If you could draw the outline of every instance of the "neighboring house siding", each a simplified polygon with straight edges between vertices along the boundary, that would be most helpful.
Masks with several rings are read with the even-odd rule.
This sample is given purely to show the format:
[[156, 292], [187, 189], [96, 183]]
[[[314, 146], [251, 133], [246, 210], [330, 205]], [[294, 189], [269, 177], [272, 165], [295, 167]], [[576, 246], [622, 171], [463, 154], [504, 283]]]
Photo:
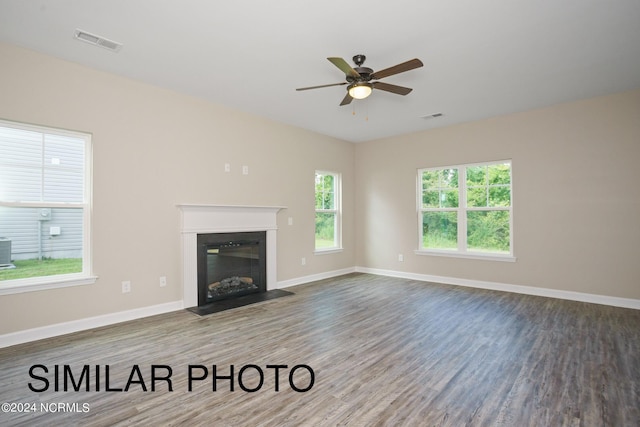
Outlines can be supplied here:
[[[54, 208], [45, 211], [50, 212], [47, 220], [39, 220], [42, 208], [14, 208], [0, 207], [0, 215], [3, 219], [0, 223], [0, 236], [11, 239], [12, 253], [11, 257], [13, 261], [18, 260], [40, 258], [80, 258], [82, 254], [82, 209], [72, 209]], [[56, 235], [55, 227], [59, 227], [59, 234]], [[38, 239], [39, 231], [42, 238]]]
[[83, 198], [84, 153], [84, 141], [78, 141], [74, 144], [70, 144], [68, 140], [59, 141], [57, 137], [52, 135], [48, 135], [45, 147], [44, 156], [44, 163], [45, 167], [44, 178], [43, 199], [49, 202], [81, 202]]

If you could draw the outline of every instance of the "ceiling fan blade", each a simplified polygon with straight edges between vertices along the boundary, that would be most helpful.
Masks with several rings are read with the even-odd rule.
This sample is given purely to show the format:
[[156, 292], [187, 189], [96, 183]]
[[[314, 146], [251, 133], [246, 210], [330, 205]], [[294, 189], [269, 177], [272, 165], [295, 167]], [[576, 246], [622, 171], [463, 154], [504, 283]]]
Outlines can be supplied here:
[[372, 79], [379, 79], [421, 67], [424, 65], [420, 60], [416, 58], [405, 62], [373, 73]]
[[361, 78], [360, 74], [347, 63], [343, 58], [335, 57], [329, 57], [328, 60], [341, 70], [348, 76], [352, 77], [355, 79]]
[[343, 82], [339, 83], [329, 84], [316, 86], [308, 87], [298, 88], [295, 90], [300, 91], [314, 89], [328, 87], [334, 86], [345, 85], [348, 83], [346, 82]]
[[386, 83], [377, 81], [372, 83], [373, 87], [377, 89], [401, 95], [406, 95], [413, 90], [410, 88], [400, 86]]
[[350, 104], [353, 99], [354, 98], [347, 92], [346, 96], [345, 96], [340, 104], [340, 106], [342, 106]]

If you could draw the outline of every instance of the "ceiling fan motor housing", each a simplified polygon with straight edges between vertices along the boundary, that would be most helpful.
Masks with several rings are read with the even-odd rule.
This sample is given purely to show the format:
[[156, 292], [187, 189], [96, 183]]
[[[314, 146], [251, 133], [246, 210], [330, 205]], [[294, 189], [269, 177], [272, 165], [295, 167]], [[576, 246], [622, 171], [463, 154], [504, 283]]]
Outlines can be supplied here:
[[372, 77], [373, 71], [371, 68], [365, 67], [357, 67], [353, 69], [360, 75], [360, 78], [355, 78], [351, 76], [347, 76], [347, 80], [349, 83], [366, 81], [370, 81]]
[[351, 76], [347, 76], [347, 80], [349, 83], [360, 82], [367, 82], [371, 80], [373, 72], [371, 68], [366, 67], [362, 67], [362, 65], [366, 59], [366, 55], [359, 54], [352, 57], [353, 61], [356, 65], [354, 69], [360, 76], [359, 78], [355, 78]]

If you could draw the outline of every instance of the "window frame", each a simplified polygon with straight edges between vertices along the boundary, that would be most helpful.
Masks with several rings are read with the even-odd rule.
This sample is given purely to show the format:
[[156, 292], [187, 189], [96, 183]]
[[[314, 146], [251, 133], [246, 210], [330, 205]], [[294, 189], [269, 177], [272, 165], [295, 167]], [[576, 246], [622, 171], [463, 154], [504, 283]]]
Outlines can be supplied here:
[[89, 133], [69, 130], [40, 125], [29, 124], [0, 119], [0, 127], [3, 127], [51, 135], [79, 138], [84, 140], [84, 163], [83, 186], [83, 202], [58, 202], [36, 201], [0, 200], [0, 206], [12, 208], [71, 208], [82, 209], [82, 272], [75, 273], [6, 280], [0, 282], [0, 295], [12, 294], [74, 286], [92, 284], [98, 279], [92, 272], [92, 236], [91, 230], [93, 181], [92, 183], [93, 157], [93, 150], [92, 135]]
[[[343, 251], [342, 242], [342, 201], [341, 197], [342, 189], [342, 175], [338, 172], [323, 170], [315, 170], [314, 177], [314, 205], [315, 209], [314, 216], [314, 254], [327, 254]], [[315, 219], [318, 213], [330, 213], [334, 215], [334, 246], [317, 248], [315, 237]], [[315, 180], [318, 175], [329, 175], [333, 176], [333, 182], [334, 204], [333, 209], [318, 209], [315, 205], [316, 192], [315, 187]]]
[[[493, 161], [421, 168], [417, 170], [416, 183], [417, 205], [417, 217], [418, 249], [414, 251], [417, 255], [422, 255], [502, 261], [513, 262], [517, 259], [514, 254], [513, 227], [513, 207], [514, 203], [513, 186], [513, 159], [505, 159]], [[509, 207], [499, 206], [467, 206], [467, 168], [496, 165], [509, 163], [510, 169], [510, 181], [509, 185], [510, 203]], [[509, 253], [504, 253], [472, 250], [468, 248], [467, 235], [467, 214], [474, 211], [509, 211]], [[439, 171], [448, 169], [458, 169], [458, 207], [430, 208], [423, 208], [423, 199], [422, 176], [424, 171]], [[457, 249], [447, 249], [425, 248], [423, 244], [423, 212], [452, 212], [457, 212]]]

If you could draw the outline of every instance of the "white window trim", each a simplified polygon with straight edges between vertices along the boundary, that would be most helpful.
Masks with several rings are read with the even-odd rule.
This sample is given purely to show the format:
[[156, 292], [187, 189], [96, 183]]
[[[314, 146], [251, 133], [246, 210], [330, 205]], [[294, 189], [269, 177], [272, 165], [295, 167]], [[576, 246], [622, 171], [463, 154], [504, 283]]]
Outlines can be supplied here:
[[344, 249], [341, 247], [330, 247], [332, 248], [322, 249], [315, 249], [314, 252], [315, 255], [324, 255], [343, 252]]
[[68, 287], [94, 284], [98, 278], [97, 276], [87, 275], [80, 273], [75, 274], [48, 276], [44, 276], [26, 279], [19, 279], [4, 281], [0, 287], [0, 295], [6, 295], [54, 289]]
[[[316, 248], [314, 243], [314, 255], [321, 255], [341, 252], [343, 251], [342, 242], [342, 212], [341, 208], [342, 204], [341, 201], [342, 175], [338, 172], [323, 170], [316, 170], [314, 174], [331, 175], [334, 177], [334, 209], [314, 209], [314, 218], [316, 213], [334, 213], [336, 216], [334, 234], [334, 239], [337, 245], [324, 248]], [[314, 190], [314, 201], [315, 199], [315, 188]]]
[[421, 249], [413, 251], [417, 255], [457, 258], [485, 260], [509, 262], [516, 262], [517, 258], [511, 255], [504, 255], [493, 253], [470, 252], [462, 253], [452, 250], [451, 251], [431, 249]]
[[[417, 170], [416, 178], [417, 212], [417, 249], [413, 252], [418, 255], [497, 261], [514, 262], [518, 259], [514, 256], [513, 227], [513, 207], [514, 203], [513, 186], [513, 161], [509, 159], [484, 162], [421, 168]], [[449, 250], [443, 249], [430, 249], [422, 247], [423, 240], [422, 231], [422, 214], [425, 210], [422, 206], [422, 172], [428, 170], [454, 169], [458, 169], [458, 178], [464, 185], [458, 185], [458, 192], [459, 206], [455, 208], [442, 208], [437, 211], [453, 211], [458, 212], [458, 248]], [[508, 162], [511, 166], [511, 176], [510, 189], [511, 203], [509, 207], [466, 207], [466, 167], [493, 165]], [[467, 225], [466, 212], [471, 210], [486, 211], [490, 210], [501, 211], [509, 211], [510, 224], [509, 222], [510, 231], [509, 254], [502, 254], [494, 252], [483, 252], [468, 250], [466, 237]]]
[[0, 126], [10, 127], [43, 133], [54, 132], [59, 135], [66, 135], [85, 139], [85, 148], [84, 203], [29, 202], [0, 202], [0, 206], [13, 207], [41, 207], [62, 208], [79, 207], [83, 208], [83, 271], [78, 273], [48, 276], [40, 276], [31, 278], [8, 280], [0, 282], [0, 295], [14, 294], [75, 286], [87, 285], [95, 283], [98, 277], [92, 274], [92, 254], [91, 229], [93, 182], [93, 150], [92, 135], [85, 132], [78, 132], [46, 126], [41, 126], [3, 120], [0, 119]]

